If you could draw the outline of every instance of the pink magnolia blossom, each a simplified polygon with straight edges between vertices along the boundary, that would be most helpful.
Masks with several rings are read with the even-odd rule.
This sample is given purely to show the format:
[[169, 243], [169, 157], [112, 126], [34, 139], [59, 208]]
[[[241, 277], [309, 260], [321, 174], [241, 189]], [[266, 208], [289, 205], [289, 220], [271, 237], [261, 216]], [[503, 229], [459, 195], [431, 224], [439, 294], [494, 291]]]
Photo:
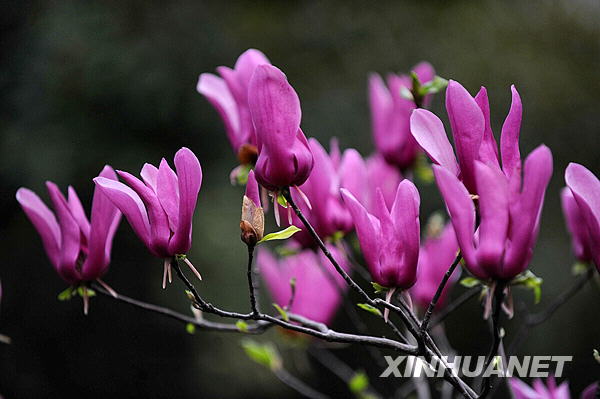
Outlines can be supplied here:
[[351, 214], [363, 254], [370, 273], [375, 282], [385, 287], [406, 289], [411, 287], [415, 282], [416, 278], [420, 239], [419, 210], [420, 198], [417, 190], [413, 183], [408, 180], [403, 180], [398, 186], [395, 199], [390, 211], [385, 203], [381, 189], [377, 190], [376, 206], [378, 210], [377, 216], [369, 213], [365, 207], [347, 189], [341, 189], [342, 196]]
[[580, 164], [570, 163], [565, 172], [565, 178], [567, 186], [561, 193], [563, 210], [567, 223], [568, 228], [572, 236], [572, 242], [576, 257], [580, 260], [586, 262], [593, 261], [600, 271], [600, 181], [593, 173]]
[[228, 139], [233, 149], [238, 156], [241, 163], [255, 163], [257, 154], [257, 142], [248, 104], [248, 87], [255, 69], [259, 65], [270, 63], [266, 56], [258, 50], [250, 49], [242, 53], [237, 60], [233, 69], [222, 65], [216, 69], [220, 76], [209, 73], [201, 73], [197, 86], [197, 91], [206, 97], [220, 115], [223, 121]]
[[[128, 185], [115, 180], [99, 177], [93, 179], [97, 186], [123, 213], [136, 234], [153, 255], [165, 259], [165, 275], [169, 270], [171, 260], [174, 256], [187, 254], [192, 244], [192, 221], [202, 180], [202, 170], [198, 160], [192, 151], [184, 147], [176, 153], [174, 161], [177, 173], [171, 169], [167, 161], [163, 158], [158, 169], [150, 164], [145, 164], [140, 173], [142, 180], [125, 171], [116, 171]], [[184, 256], [183, 258], [199, 278], [201, 277]]]
[[[321, 323], [329, 323], [333, 318], [342, 300], [342, 293], [347, 287], [343, 279], [337, 272], [326, 257], [309, 249], [303, 250], [297, 254], [284, 257], [278, 260], [266, 249], [260, 248], [257, 255], [257, 262], [261, 274], [274, 301], [283, 308], [288, 305], [292, 296], [291, 280], [295, 278], [295, 295], [289, 311]], [[350, 272], [350, 266], [344, 254], [336, 246], [328, 245], [329, 250], [340, 265], [346, 272]], [[337, 282], [338, 288], [334, 285], [333, 281]], [[325, 269], [330, 275], [325, 275]]]
[[282, 71], [271, 65], [264, 64], [256, 67], [250, 82], [248, 92], [248, 102], [251, 116], [256, 134], [256, 140], [259, 153], [255, 168], [256, 178], [261, 185], [272, 191], [277, 191], [281, 188], [300, 185], [304, 183], [310, 174], [313, 167], [313, 156], [305, 136], [300, 127], [301, 113], [299, 98]]
[[477, 161], [474, 162], [474, 178], [479, 189], [479, 205], [480, 225], [475, 232], [475, 205], [466, 187], [451, 170], [438, 165], [433, 167], [437, 183], [448, 209], [467, 268], [476, 277], [483, 279], [509, 280], [526, 269], [532, 256], [539, 228], [540, 218], [545, 192], [552, 173], [552, 155], [549, 149], [542, 145], [533, 151], [525, 161], [522, 188], [511, 188], [511, 179], [521, 180], [521, 176], [507, 175], [496, 166]]
[[503, 126], [500, 144], [500, 157], [490, 123], [490, 112], [487, 91], [483, 86], [474, 99], [460, 83], [450, 80], [446, 92], [446, 107], [452, 130], [456, 151], [456, 157], [445, 131], [442, 122], [436, 115], [424, 109], [416, 109], [411, 116], [410, 128], [413, 136], [433, 162], [443, 167], [462, 180], [471, 194], [478, 194], [475, 176], [475, 165], [478, 161], [496, 169], [501, 169], [508, 179], [511, 188], [516, 191], [521, 185], [521, 161], [519, 149], [519, 137], [522, 113], [521, 99], [515, 87], [511, 86], [512, 96], [512, 104]]
[[[97, 280], [105, 274], [108, 269], [113, 238], [122, 215], [100, 189], [96, 188], [94, 192], [90, 219], [89, 220], [80, 201], [73, 187], [69, 186], [68, 191], [68, 200], [64, 197], [57, 185], [48, 181], [46, 185], [54, 208], [54, 214], [34, 192], [26, 188], [20, 188], [16, 194], [16, 198], [41, 237], [47, 255], [59, 276], [69, 284], [75, 285], [84, 282]], [[110, 166], [105, 166], [98, 178], [113, 182], [117, 180], [115, 173]]]
[[[557, 386], [555, 379], [552, 376], [547, 379], [546, 384], [540, 379], [535, 379], [530, 387], [529, 385], [519, 379], [514, 377], [509, 380], [511, 389], [515, 399], [571, 399], [571, 396], [568, 382], [564, 382]], [[581, 396], [581, 399], [593, 399], [595, 392], [591, 392], [594, 387], [594, 384], [584, 391]]]
[[[371, 114], [373, 136], [377, 150], [388, 162], [402, 169], [409, 167], [414, 161], [419, 151], [419, 147], [410, 133], [409, 119], [412, 112], [416, 107], [414, 101], [403, 97], [401, 93], [403, 88], [410, 90], [412, 86], [411, 78], [406, 75], [400, 75], [390, 74], [387, 79], [387, 86], [379, 74], [372, 74], [369, 78], [369, 99]], [[431, 81], [435, 76], [435, 72], [432, 66], [426, 62], [422, 62], [413, 68], [421, 82]]]

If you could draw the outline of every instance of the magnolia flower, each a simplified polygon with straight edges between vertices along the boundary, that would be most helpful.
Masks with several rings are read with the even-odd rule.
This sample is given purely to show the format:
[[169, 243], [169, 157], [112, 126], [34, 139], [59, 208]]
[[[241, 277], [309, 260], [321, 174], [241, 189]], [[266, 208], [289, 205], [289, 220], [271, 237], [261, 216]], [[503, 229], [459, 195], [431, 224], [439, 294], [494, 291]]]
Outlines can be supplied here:
[[250, 114], [248, 103], [248, 88], [250, 80], [256, 67], [263, 64], [271, 64], [263, 53], [255, 49], [249, 49], [240, 55], [233, 69], [225, 66], [218, 67], [217, 71], [222, 77], [209, 73], [201, 73], [197, 86], [197, 91], [206, 97], [220, 115], [223, 121], [228, 139], [241, 164], [255, 164], [258, 153], [254, 128]]
[[[377, 150], [388, 162], [402, 169], [409, 167], [414, 161], [420, 148], [411, 135], [409, 121], [411, 113], [416, 107], [414, 101], [403, 97], [402, 90], [411, 90], [412, 86], [411, 78], [406, 75], [400, 75], [390, 74], [387, 79], [388, 88], [379, 74], [372, 74], [369, 78], [369, 99], [371, 114], [373, 136]], [[421, 82], [431, 81], [435, 76], [435, 71], [429, 63], [423, 62], [414, 67], [414, 71]]]
[[[26, 188], [20, 188], [16, 194], [16, 198], [41, 237], [47, 255], [59, 276], [69, 284], [74, 285], [96, 280], [105, 285], [100, 279], [108, 269], [113, 238], [122, 215], [101, 190], [95, 189], [92, 202], [91, 219], [87, 217], [82, 205], [73, 187], [69, 186], [68, 191], [68, 200], [63, 196], [56, 184], [48, 181], [46, 184], [55, 212], [54, 214], [34, 192]], [[112, 182], [116, 182], [117, 178], [111, 166], [105, 166], [97, 179], [103, 179]], [[84, 313], [88, 311], [87, 290], [84, 288]], [[105, 286], [110, 292], [109, 287]]]
[[[282, 308], [287, 309], [291, 312], [315, 321], [328, 324], [332, 319], [342, 300], [342, 293], [347, 287], [343, 279], [336, 271], [325, 256], [308, 249], [302, 251], [297, 254], [284, 257], [278, 260], [266, 249], [261, 248], [257, 255], [257, 263], [261, 274], [274, 301]], [[344, 254], [336, 246], [328, 245], [329, 250], [340, 265], [346, 272], [350, 272], [350, 266]], [[338, 286], [333, 285], [335, 280]]]
[[422, 109], [415, 110], [410, 119], [410, 127], [412, 134], [434, 163], [443, 167], [462, 180], [470, 193], [479, 195], [475, 177], [475, 163], [479, 161], [496, 169], [500, 169], [500, 160], [502, 164], [501, 169], [508, 179], [512, 190], [518, 190], [521, 185], [521, 161], [518, 142], [521, 122], [522, 110], [521, 100], [515, 87], [511, 86], [512, 96], [512, 105], [502, 128], [500, 144], [501, 155], [499, 159], [497, 145], [490, 124], [489, 104], [486, 90], [483, 86], [474, 99], [458, 82], [450, 80], [446, 92], [446, 107], [451, 126], [456, 149], [455, 156], [441, 121], [438, 117], [429, 111]]
[[593, 261], [600, 271], [600, 181], [593, 173], [580, 164], [570, 163], [565, 172], [565, 178], [567, 186], [561, 193], [563, 210], [567, 223], [568, 228], [572, 236], [572, 242], [576, 257], [580, 260], [586, 262]]
[[313, 165], [313, 157], [306, 138], [300, 128], [301, 112], [299, 98], [283, 73], [277, 68], [270, 65], [264, 64], [256, 67], [250, 82], [248, 92], [248, 103], [256, 134], [256, 140], [259, 154], [255, 168], [256, 178], [261, 185], [272, 191], [277, 191], [282, 188], [302, 185], [310, 175]]
[[200, 280], [200, 275], [185, 256], [191, 247], [192, 239], [192, 220], [202, 180], [202, 170], [198, 160], [191, 150], [184, 147], [176, 153], [174, 161], [177, 173], [171, 169], [167, 161], [163, 158], [158, 169], [150, 164], [145, 164], [140, 173], [142, 180], [124, 171], [116, 171], [129, 186], [113, 179], [98, 177], [93, 180], [97, 186], [123, 213], [136, 234], [153, 255], [164, 259], [163, 289], [167, 274], [170, 281], [170, 267], [173, 257], [182, 258]]
[[243, 198], [241, 220], [240, 224], [241, 234], [241, 238], [243, 242], [252, 247], [263, 238], [264, 232], [264, 212], [261, 206], [259, 187], [256, 181], [253, 171], [249, 171], [248, 180], [246, 186], [246, 192]]
[[385, 203], [381, 190], [377, 190], [377, 200], [375, 205], [378, 209], [377, 216], [370, 214], [362, 204], [346, 189], [341, 189], [342, 196], [351, 214], [363, 254], [370, 273], [375, 282], [385, 287], [392, 288], [408, 289], [415, 283], [419, 253], [419, 207], [420, 201], [419, 194], [413, 183], [408, 180], [403, 180], [398, 186], [396, 196], [390, 212]]
[[511, 180], [520, 180], [520, 162], [516, 168], [519, 172], [519, 176], [505, 174], [496, 166], [475, 161], [473, 166], [474, 178], [479, 190], [479, 211], [480, 221], [479, 228], [475, 232], [475, 206], [466, 187], [451, 170], [437, 165], [433, 167], [436, 180], [447, 207], [468, 270], [478, 278], [508, 281], [526, 269], [531, 259], [538, 232], [545, 191], [552, 173], [552, 155], [549, 149], [542, 145], [533, 151], [525, 161], [522, 188], [511, 187]]
[[[414, 301], [423, 309], [427, 309], [435, 294], [446, 272], [457, 256], [458, 249], [458, 245], [452, 224], [448, 223], [443, 229], [441, 223], [431, 222], [427, 225], [437, 224], [441, 226], [434, 227], [435, 230], [442, 230], [432, 232], [420, 249], [418, 265], [417, 281], [411, 289], [411, 295]], [[460, 275], [460, 270], [457, 268], [446, 285], [437, 303], [437, 309], [441, 308], [444, 304], [451, 288], [453, 282], [457, 280]]]

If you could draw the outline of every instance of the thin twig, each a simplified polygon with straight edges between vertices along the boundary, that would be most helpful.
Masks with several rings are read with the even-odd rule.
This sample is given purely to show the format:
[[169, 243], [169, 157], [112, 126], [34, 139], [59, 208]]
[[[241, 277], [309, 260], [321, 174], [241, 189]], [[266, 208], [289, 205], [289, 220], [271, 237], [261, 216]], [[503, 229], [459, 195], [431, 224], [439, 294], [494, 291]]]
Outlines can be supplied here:
[[280, 367], [273, 370], [274, 375], [282, 382], [286, 385], [302, 395], [308, 398], [315, 399], [329, 399], [330, 397], [312, 388], [302, 381], [288, 372], [288, 371]]
[[431, 316], [437, 304], [448, 281], [462, 258], [460, 251], [456, 257], [454, 261], [446, 272], [437, 289], [428, 307], [420, 327], [421, 331], [427, 331], [428, 327]]
[[254, 279], [253, 265], [254, 245], [248, 245], [248, 255], [247, 274], [248, 286], [250, 299], [251, 309], [253, 316], [258, 316], [259, 312], [257, 305], [255, 290], [256, 289]]
[[[486, 372], [496, 355], [501, 342], [500, 329], [500, 318], [503, 299], [504, 301], [504, 295], [505, 283], [501, 282], [496, 282], [495, 288], [493, 293], [489, 293], [493, 296], [492, 326], [493, 341], [485, 365], [484, 369]], [[479, 397], [481, 399], [485, 398], [489, 393], [493, 383], [493, 379], [491, 375], [490, 377], [484, 377], [482, 381], [482, 391]]]

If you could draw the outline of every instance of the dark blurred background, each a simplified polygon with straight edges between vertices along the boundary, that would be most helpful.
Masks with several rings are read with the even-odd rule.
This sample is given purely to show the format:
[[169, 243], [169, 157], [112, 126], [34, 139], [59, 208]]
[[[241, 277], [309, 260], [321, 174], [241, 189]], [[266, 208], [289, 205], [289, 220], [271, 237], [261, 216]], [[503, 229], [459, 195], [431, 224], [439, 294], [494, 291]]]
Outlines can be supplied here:
[[[428, 59], [442, 76], [460, 81], [474, 94], [481, 84], [489, 89], [493, 124], [497, 134], [510, 104], [510, 84], [517, 84], [525, 106], [520, 148], [525, 155], [542, 142], [548, 145], [554, 153], [555, 173], [547, 195], [541, 234], [531, 269], [544, 278], [542, 307], [571, 282], [572, 257], [558, 199], [566, 164], [574, 160], [599, 173], [600, 93], [600, 3], [594, 0], [478, 2], [331, 2], [89, 1], [3, 1], [0, 6], [0, 160], [0, 227], [2, 260], [0, 270], [4, 293], [1, 306], [0, 332], [13, 338], [12, 345], [0, 345], [0, 391], [6, 398], [77, 397], [294, 397], [294, 393], [244, 356], [237, 336], [213, 333], [187, 334], [183, 325], [100, 297], [92, 300], [90, 315], [84, 318], [80, 299], [59, 303], [56, 295], [66, 287], [51, 268], [36, 233], [13, 198], [18, 186], [30, 187], [47, 200], [44, 180], [75, 186], [88, 207], [93, 187], [91, 180], [107, 162], [117, 168], [137, 172], [145, 161], [157, 163], [164, 156], [171, 161], [176, 149], [188, 145], [201, 159], [205, 177], [195, 217], [194, 243], [190, 256], [205, 278], [200, 286], [204, 296], [226, 308], [246, 311], [245, 247], [237, 240], [241, 189], [228, 184], [228, 172], [236, 165], [217, 114], [195, 90], [198, 75], [221, 65], [232, 66], [240, 53], [251, 46], [260, 49], [287, 74], [303, 103], [303, 131], [326, 142], [336, 135], [344, 147], [357, 147], [365, 156], [373, 150], [366, 96], [366, 79], [368, 72], [408, 71], [416, 62]], [[600, 348], [597, 287], [588, 285], [547, 323], [532, 331], [520, 354], [574, 355], [566, 373], [575, 394], [600, 374], [600, 367], [591, 356], [592, 348]], [[115, 238], [112, 267], [105, 280], [121, 293], [188, 312], [188, 302], [178, 284], [161, 291], [161, 261], [149, 256], [125, 222]], [[460, 353], [485, 354], [490, 337], [476, 300], [446, 322], [450, 340]], [[290, 349], [274, 329], [263, 339], [275, 341], [285, 355], [286, 366], [328, 394], [347, 395], [344, 385], [308, 360], [301, 349]], [[422, 215], [442, 207], [434, 186], [422, 187]], [[363, 349], [335, 350], [355, 368], [369, 368]], [[531, 292], [516, 291], [517, 300], [533, 306]], [[442, 94], [433, 103], [434, 111], [445, 118]], [[521, 320], [518, 316], [505, 326], [510, 339]], [[340, 329], [351, 328], [343, 313], [335, 322]], [[376, 386], [379, 369], [371, 367], [371, 378]]]

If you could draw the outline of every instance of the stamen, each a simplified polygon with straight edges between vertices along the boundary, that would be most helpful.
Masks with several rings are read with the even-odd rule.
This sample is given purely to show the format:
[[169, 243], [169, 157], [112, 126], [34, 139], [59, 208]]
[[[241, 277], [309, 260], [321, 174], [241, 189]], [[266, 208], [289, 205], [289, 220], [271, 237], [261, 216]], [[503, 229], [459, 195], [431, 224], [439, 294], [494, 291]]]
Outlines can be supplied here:
[[293, 225], [292, 212], [291, 206], [288, 206], [287, 209], [287, 213], [288, 223], [289, 225]]
[[402, 296], [405, 301], [408, 308], [412, 311], [413, 309], [413, 304], [411, 296], [408, 290], [404, 290], [403, 292], [402, 290]]
[[261, 186], [260, 187], [260, 191], [261, 199], [263, 207], [264, 212], [267, 212], [269, 209], [269, 195], [268, 190]]
[[484, 320], [488, 320], [491, 314], [492, 310], [492, 300], [496, 288], [496, 284], [495, 281], [487, 291], [487, 295], [485, 299], [484, 311], [483, 316]]
[[187, 257], [183, 257], [183, 260], [186, 264], [193, 272], [200, 281], [202, 280], [202, 278], [199, 272], [189, 260]]
[[112, 296], [115, 298], [119, 297], [118, 296], [115, 290], [102, 280], [103, 279], [98, 278], [96, 281]]
[[88, 293], [87, 288], [86, 286], [83, 286], [83, 307], [84, 315], [88, 315], [89, 307], [89, 297]]
[[166, 287], [166, 282], [168, 271], [168, 266], [169, 260], [167, 259], [164, 260], [163, 268], [163, 272], [162, 287], [163, 291]]
[[278, 194], [274, 193], [273, 198], [274, 214], [276, 223], [279, 228], [281, 226], [280, 221], [279, 209], [279, 205], [277, 201], [277, 195]]
[[172, 273], [171, 262], [169, 262], [167, 268], [168, 279], [169, 283], [172, 283]]
[[[390, 289], [389, 289], [386, 294], [386, 302], [387, 302], [391, 303], [391, 299], [396, 289], [395, 287]], [[386, 323], [388, 322], [390, 310], [386, 307], [384, 310], [384, 320]]]
[[311, 209], [312, 211], [312, 205], [310, 201], [303, 191], [297, 186], [293, 186], [297, 191], [300, 195], [302, 199], [306, 204], [310, 211]]

